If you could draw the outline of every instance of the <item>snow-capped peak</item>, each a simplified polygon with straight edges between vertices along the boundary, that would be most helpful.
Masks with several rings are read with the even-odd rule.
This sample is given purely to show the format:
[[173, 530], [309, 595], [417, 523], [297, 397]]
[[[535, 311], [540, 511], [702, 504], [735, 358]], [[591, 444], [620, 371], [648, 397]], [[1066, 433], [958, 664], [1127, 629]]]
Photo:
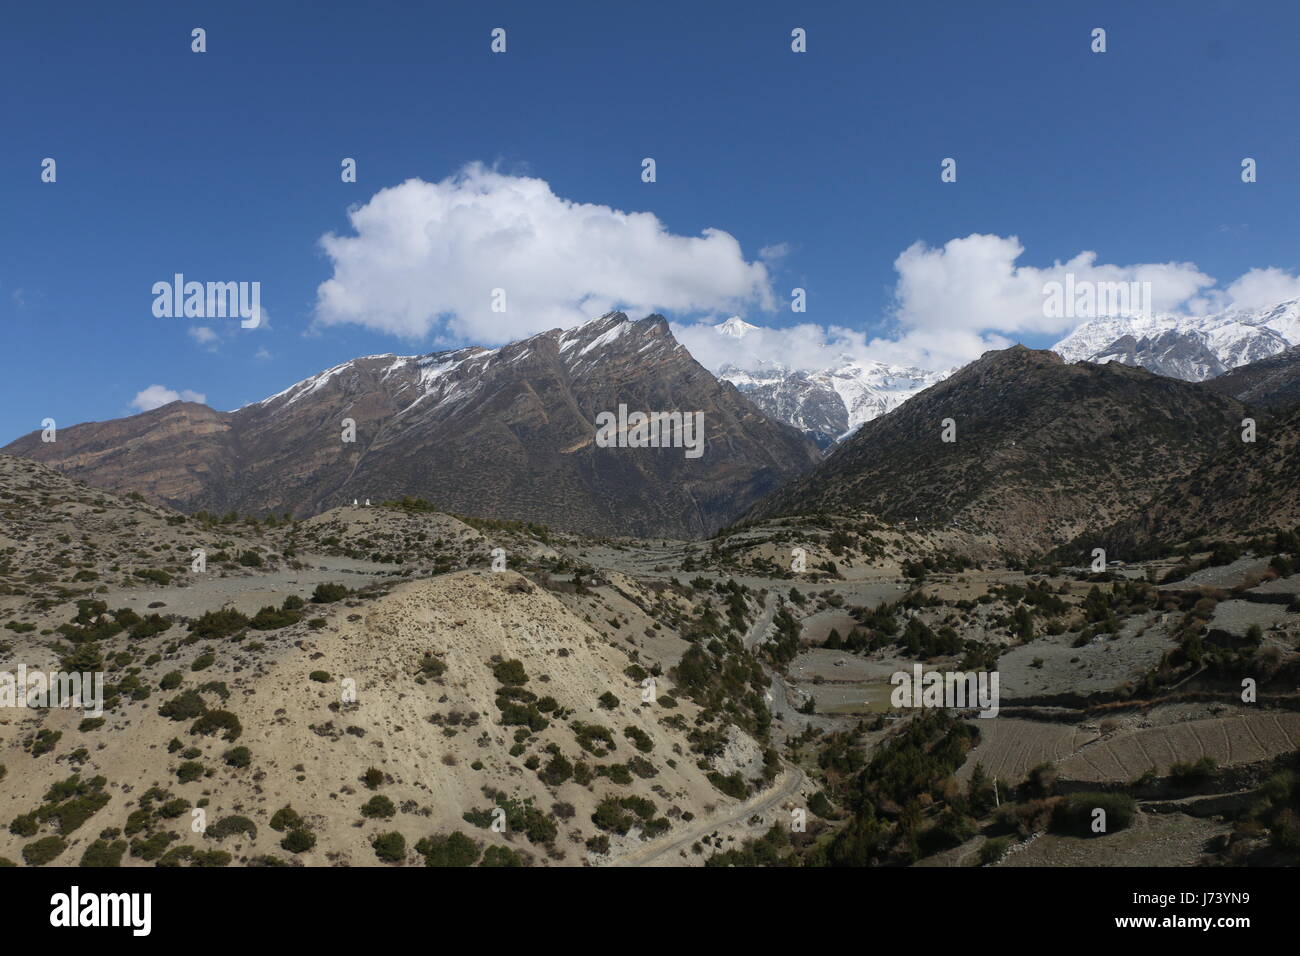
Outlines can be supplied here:
[[[784, 356], [750, 357], [743, 367], [727, 363], [717, 370], [718, 377], [733, 384], [769, 416], [801, 429], [825, 448], [869, 421], [892, 410], [916, 393], [945, 378], [950, 371], [938, 372], [866, 359], [826, 349], [822, 366], [812, 369], [794, 369], [781, 360]], [[760, 328], [735, 317], [712, 327], [720, 335], [741, 338]]]
[[722, 323], [713, 327], [720, 334], [736, 338], [742, 338], [748, 333], [754, 331], [759, 327], [743, 321], [739, 316], [733, 316]]
[[1105, 317], [1084, 322], [1052, 348], [1067, 361], [1118, 362], [1142, 366], [1159, 374], [1197, 382], [1212, 378], [1228, 370], [1276, 354], [1300, 342], [1300, 299], [1293, 299], [1259, 310], [1234, 309], [1202, 316], [1186, 316], [1166, 313], [1131, 317]]

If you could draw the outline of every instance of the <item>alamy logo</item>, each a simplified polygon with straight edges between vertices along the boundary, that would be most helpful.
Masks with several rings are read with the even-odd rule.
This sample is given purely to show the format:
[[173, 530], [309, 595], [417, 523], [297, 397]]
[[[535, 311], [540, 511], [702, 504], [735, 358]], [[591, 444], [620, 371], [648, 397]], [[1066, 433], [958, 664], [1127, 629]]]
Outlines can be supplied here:
[[914, 665], [913, 672], [899, 671], [891, 675], [890, 683], [895, 686], [890, 699], [894, 708], [922, 708], [963, 709], [979, 707], [981, 718], [996, 717], [999, 710], [999, 672], [942, 672], [934, 670], [925, 673], [919, 663]]
[[242, 328], [257, 328], [261, 323], [260, 282], [209, 282], [185, 281], [183, 274], [175, 274], [172, 282], [160, 281], [153, 284], [152, 293], [155, 297], [152, 310], [155, 317], [217, 318], [240, 317]]
[[29, 675], [25, 665], [19, 665], [17, 672], [0, 671], [0, 707], [47, 708], [53, 707], [79, 709], [93, 716], [99, 716], [103, 713], [104, 691], [104, 672], [34, 672]]
[[152, 899], [150, 893], [81, 893], [78, 886], [73, 885], [69, 893], [56, 893], [50, 899], [51, 906], [50, 925], [63, 928], [88, 927], [130, 927], [136, 937], [148, 936], [151, 931], [151, 917]]
[[703, 412], [628, 412], [626, 404], [619, 404], [617, 413], [610, 411], [601, 412], [596, 417], [597, 431], [595, 441], [599, 448], [684, 448], [686, 459], [699, 459], [704, 452]]
[[1076, 280], [1074, 273], [1066, 273], [1064, 282], [1053, 280], [1044, 284], [1042, 291], [1044, 298], [1044, 317], [1090, 319], [1109, 317], [1150, 317], [1152, 313], [1152, 285], [1150, 281], [1134, 282]]

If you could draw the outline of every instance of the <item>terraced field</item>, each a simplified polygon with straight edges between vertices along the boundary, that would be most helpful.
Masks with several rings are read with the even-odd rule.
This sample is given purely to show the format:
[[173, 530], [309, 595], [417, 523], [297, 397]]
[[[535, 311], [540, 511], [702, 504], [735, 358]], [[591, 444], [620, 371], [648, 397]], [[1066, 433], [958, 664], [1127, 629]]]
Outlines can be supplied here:
[[1221, 766], [1254, 762], [1300, 748], [1300, 713], [1266, 712], [1239, 716], [1190, 721], [1118, 735], [1085, 748], [1059, 764], [1062, 778], [1092, 782], [1133, 780], [1154, 766], [1160, 775], [1167, 774], [1172, 764], [1197, 760], [1208, 755]]
[[1045, 762], [1059, 763], [1099, 736], [1096, 732], [1083, 730], [1068, 724], [1041, 722], [1012, 718], [976, 718], [971, 721], [981, 735], [980, 743], [968, 756], [957, 776], [963, 783], [973, 772], [975, 764], [979, 762], [990, 777], [1013, 784], [1022, 782], [1030, 769]]

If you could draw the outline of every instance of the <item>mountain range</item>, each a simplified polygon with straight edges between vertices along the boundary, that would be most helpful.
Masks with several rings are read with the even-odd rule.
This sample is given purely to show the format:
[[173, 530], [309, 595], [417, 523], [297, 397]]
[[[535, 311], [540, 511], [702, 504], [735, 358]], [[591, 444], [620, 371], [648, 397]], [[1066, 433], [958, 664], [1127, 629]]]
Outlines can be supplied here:
[[[1258, 310], [1235, 309], [1204, 316], [1164, 314], [1142, 317], [1108, 317], [1085, 321], [1051, 348], [1068, 362], [1120, 363], [1190, 382], [1205, 381], [1300, 345], [1300, 298]], [[757, 362], [721, 364], [717, 376], [732, 383], [769, 416], [800, 429], [825, 451], [855, 432], [860, 426], [900, 406], [914, 395], [947, 377], [957, 369], [933, 370], [890, 364], [845, 354], [829, 354], [818, 369], [794, 368], [775, 357], [761, 357]], [[736, 316], [713, 327], [720, 336], [741, 340], [760, 330]]]
[[831, 515], [869, 512], [889, 519], [996, 541], [1006, 555], [1040, 554], [1131, 517], [1172, 483], [1238, 444], [1245, 405], [1212, 389], [1123, 365], [1066, 364], [1056, 353], [1016, 347], [989, 353], [886, 415], [869, 422], [834, 450], [814, 472], [793, 481], [755, 507], [750, 518], [822, 513]]
[[1260, 310], [1233, 310], [1197, 317], [1164, 314], [1131, 317], [1103, 318], [1086, 321], [1051, 348], [1068, 362], [1085, 361], [1101, 364], [1113, 361], [1132, 366], [1141, 366], [1159, 374], [1188, 381], [1205, 381], [1238, 367], [1264, 359], [1300, 344], [1300, 299], [1294, 299]]
[[[828, 356], [825, 367], [813, 370], [794, 369], [775, 359], [762, 359], [755, 367], [745, 368], [728, 362], [719, 368], [718, 377], [735, 385], [767, 415], [800, 429], [825, 450], [867, 422], [894, 409], [921, 390], [941, 380], [950, 372], [932, 372], [909, 366], [898, 366], [842, 354]], [[740, 340], [758, 329], [735, 316], [713, 328], [720, 335]]]
[[[373, 355], [345, 362], [232, 412], [180, 401], [128, 418], [63, 427], [52, 444], [33, 431], [0, 451], [40, 461], [97, 486], [189, 511], [311, 515], [356, 499], [425, 498], [441, 511], [537, 523], [596, 535], [699, 538], [739, 519], [860, 511], [999, 544], [1006, 553], [1034, 555], [1100, 534], [1127, 543], [1166, 542], [1211, 528], [1260, 524], [1261, 510], [1292, 514], [1295, 410], [1300, 403], [1300, 347], [1278, 349], [1300, 321], [1295, 301], [1268, 310], [1181, 321], [1117, 319], [1087, 323], [1050, 352], [1013, 346], [948, 374], [833, 355], [822, 370], [799, 370], [770, 359], [748, 369], [726, 365], [715, 378], [677, 341], [661, 315], [635, 321], [616, 311], [569, 330], [551, 330], [495, 349], [471, 347], [419, 355]], [[619, 410], [702, 413], [704, 452], [698, 459], [677, 448], [603, 447], [597, 424]], [[713, 328], [719, 335], [742, 339], [757, 329], [736, 317]], [[1241, 446], [1242, 421], [1259, 416], [1259, 445]], [[1131, 367], [1161, 342], [1162, 353], [1149, 361], [1164, 371]], [[1072, 359], [1111, 339], [1087, 360]]]
[[[358, 499], [425, 498], [444, 511], [540, 523], [593, 534], [698, 537], [728, 523], [784, 481], [811, 468], [819, 458], [817, 447], [793, 428], [764, 416], [729, 383], [718, 381], [676, 341], [661, 315], [634, 321], [622, 313], [611, 313], [571, 330], [553, 330], [495, 349], [473, 347], [416, 356], [378, 355], [350, 360], [231, 413], [180, 401], [128, 418], [61, 428], [51, 444], [34, 432], [5, 447], [4, 453], [35, 459], [110, 491], [138, 491], [153, 501], [189, 511], [313, 514]], [[596, 417], [622, 405], [635, 412], [702, 412], [704, 452], [689, 459], [682, 448], [598, 447]], [[346, 442], [345, 418], [355, 424], [355, 441]]]

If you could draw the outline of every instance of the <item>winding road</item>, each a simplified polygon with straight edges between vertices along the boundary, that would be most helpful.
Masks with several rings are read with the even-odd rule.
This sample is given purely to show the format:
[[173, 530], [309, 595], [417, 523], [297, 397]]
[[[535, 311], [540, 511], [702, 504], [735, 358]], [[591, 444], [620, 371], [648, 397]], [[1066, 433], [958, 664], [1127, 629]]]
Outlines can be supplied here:
[[781, 778], [770, 788], [752, 797], [722, 814], [694, 820], [683, 829], [673, 831], [633, 849], [607, 865], [616, 867], [647, 866], [663, 861], [665, 857], [675, 857], [680, 851], [685, 850], [702, 837], [714, 831], [741, 821], [755, 814], [763, 814], [798, 792], [805, 783], [805, 774], [797, 768], [787, 765]]

